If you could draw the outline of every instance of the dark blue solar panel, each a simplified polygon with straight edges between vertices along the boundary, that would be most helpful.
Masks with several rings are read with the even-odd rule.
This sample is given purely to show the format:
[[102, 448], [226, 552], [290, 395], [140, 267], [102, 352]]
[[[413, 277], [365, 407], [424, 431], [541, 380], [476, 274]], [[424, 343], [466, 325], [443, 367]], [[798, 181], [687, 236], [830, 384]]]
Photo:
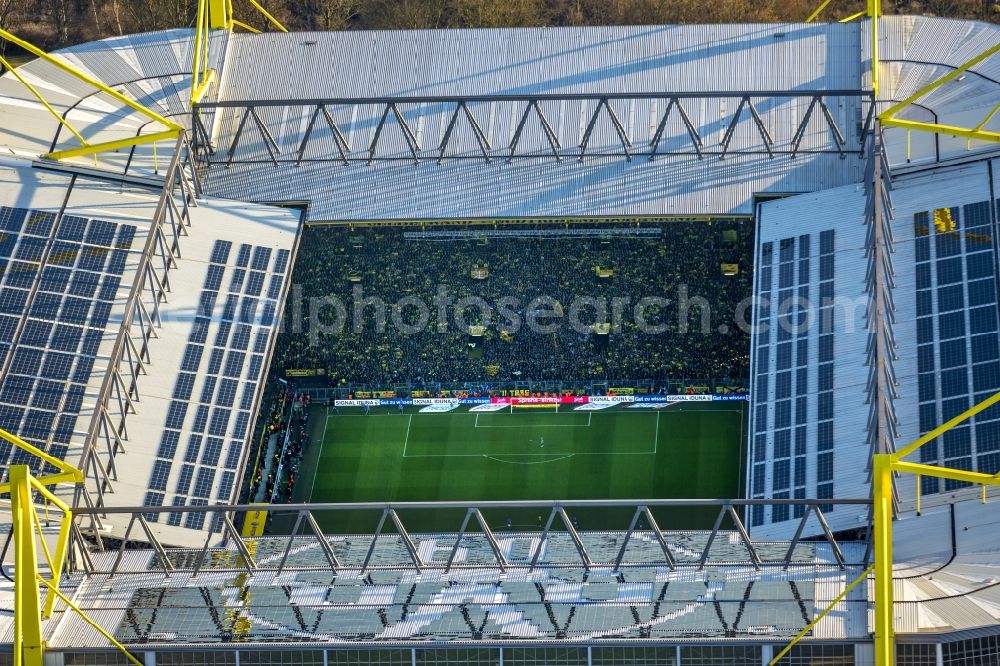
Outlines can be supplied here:
[[84, 396], [85, 390], [84, 386], [77, 384], [69, 386], [66, 396], [64, 411], [71, 413], [79, 413]]
[[134, 240], [136, 230], [135, 226], [122, 224], [124, 225], [119, 225], [117, 238], [114, 246], [121, 249], [130, 249]]
[[77, 271], [72, 277], [69, 287], [69, 293], [73, 295], [88, 298], [92, 298], [96, 292], [100, 279], [99, 274], [82, 271]]
[[264, 353], [267, 351], [268, 339], [268, 330], [261, 328], [257, 333], [255, 338], [253, 351], [256, 353]]
[[125, 250], [113, 250], [112, 252], [106, 268], [106, 272], [117, 275], [122, 275], [125, 269], [128, 257], [128, 252]]
[[232, 491], [235, 478], [235, 473], [227, 471], [223, 473], [217, 495], [217, 500], [229, 501]]
[[238, 293], [242, 290], [242, 286], [246, 275], [246, 271], [242, 269], [235, 269], [233, 272], [229, 287], [229, 292]]
[[53, 325], [51, 322], [45, 322], [33, 319], [28, 319], [25, 324], [20, 341], [22, 345], [45, 347], [48, 345], [48, 341]]
[[31, 399], [31, 406], [51, 410], [55, 410], [59, 409], [64, 387], [64, 383], [39, 379], [36, 384], [34, 393]]
[[49, 212], [33, 211], [28, 217], [27, 221], [23, 228], [23, 233], [47, 238], [50, 234], [55, 218], [55, 214]]
[[51, 348], [62, 351], [76, 352], [83, 334], [83, 329], [76, 327], [57, 323], [50, 343]]
[[203, 352], [204, 347], [200, 345], [195, 345], [189, 344], [185, 350], [182, 360], [181, 366], [181, 370], [187, 372], [197, 372]]
[[13, 233], [4, 231], [0, 231], [0, 258], [11, 256], [14, 250], [17, 236]]
[[192, 494], [197, 497], [209, 497], [216, 469], [208, 467], [201, 467], [198, 471]]
[[227, 298], [222, 315], [222, 320], [231, 321], [235, 318], [235, 314], [238, 302], [238, 298], [234, 295], [229, 295]]
[[0, 389], [0, 402], [16, 405], [27, 405], [33, 383], [33, 378], [15, 375], [9, 375], [4, 379], [2, 389]]
[[251, 246], [243, 243], [240, 247], [236, 264], [243, 269], [248, 265], [251, 255]]
[[222, 439], [215, 437], [207, 437], [200, 462], [203, 465], [209, 465], [213, 466], [217, 465], [221, 454], [223, 443]]
[[267, 293], [268, 298], [276, 300], [280, 297], [282, 284], [282, 280], [280, 276], [272, 276]]
[[280, 249], [277, 253], [274, 268], [274, 272], [278, 274], [284, 274], [286, 270], [290, 253], [287, 249]]
[[225, 435], [231, 410], [222, 408], [215, 408], [212, 413], [208, 431], [210, 435], [221, 437]]
[[268, 266], [269, 261], [271, 254], [271, 249], [266, 247], [255, 247], [253, 254], [252, 269], [260, 271], [266, 271]]
[[244, 390], [241, 399], [240, 409], [248, 410], [253, 408], [255, 394], [256, 384], [255, 382], [247, 382], [244, 386]]
[[207, 272], [204, 287], [205, 289], [210, 290], [217, 291], [221, 288], [222, 280], [225, 270], [225, 266], [215, 265], [210, 265]]
[[224, 347], [229, 337], [230, 332], [232, 328], [232, 323], [228, 321], [220, 323], [215, 340], [215, 345], [218, 347]]
[[20, 231], [23, 226], [28, 210], [17, 208], [0, 207], [0, 230], [4, 230], [16, 233]]
[[229, 469], [235, 469], [239, 466], [239, 462], [241, 457], [242, 449], [239, 442], [241, 435], [241, 431], [234, 431], [234, 436], [236, 440], [232, 442], [226, 456], [225, 467]]
[[233, 377], [237, 378], [241, 376], [245, 357], [245, 353], [237, 351], [230, 351], [226, 358], [224, 375], [227, 377]]
[[205, 380], [200, 398], [200, 402], [205, 403], [211, 403], [213, 398], [214, 392], [217, 382], [217, 377], [213, 376], [209, 376]]
[[212, 263], [223, 264], [227, 262], [232, 246], [232, 242], [221, 240], [216, 240], [213, 248], [210, 260]]
[[14, 254], [15, 258], [27, 261], [36, 262], [40, 262], [43, 254], [46, 243], [45, 239], [41, 238], [22, 236]]
[[253, 323], [255, 318], [258, 300], [254, 298], [244, 298], [241, 303], [240, 310], [240, 317], [239, 321], [246, 323]]
[[80, 242], [84, 240], [84, 233], [86, 225], [86, 219], [77, 216], [69, 215], [65, 215], [61, 220], [56, 235], [56, 239]]
[[149, 488], [157, 490], [165, 490], [170, 469], [171, 463], [166, 460], [155, 460], [151, 475], [151, 479], [149, 483]]
[[172, 401], [168, 409], [168, 412], [166, 420], [166, 427], [170, 428], [179, 429], [183, 427], [184, 418], [187, 412], [188, 405], [182, 402]]
[[193, 373], [180, 373], [177, 380], [172, 397], [176, 400], [189, 400], [192, 392], [196, 377]]
[[236, 379], [223, 379], [219, 384], [219, 390], [215, 400], [216, 405], [228, 407], [232, 407], [235, 400], [238, 383]]
[[202, 343], [206, 341], [210, 321], [207, 317], [196, 316], [192, 326], [192, 331], [189, 338], [189, 342]]
[[[238, 440], [246, 436], [249, 423], [250, 412], [246, 411], [240, 411], [234, 423], [233, 436]], [[235, 449], [240, 447], [234, 446]]]
[[112, 301], [116, 298], [120, 283], [120, 278], [113, 276], [105, 276], [103, 279], [98, 297], [102, 300], [107, 301]]
[[81, 269], [99, 272], [104, 272], [106, 261], [111, 251], [104, 247], [83, 247], [80, 253], [80, 260], [78, 265]]
[[61, 293], [65, 291], [70, 281], [73, 272], [69, 269], [52, 266], [47, 266], [43, 269], [40, 284], [40, 290], [55, 293]]
[[[202, 433], [207, 426], [209, 411], [209, 407], [206, 405], [199, 405], [196, 411], [195, 417], [191, 427], [192, 432]], [[209, 400], [202, 402], [210, 402], [211, 400], [209, 395]], [[214, 387], [214, 378], [212, 378], [213, 385]]]
[[22, 315], [27, 301], [27, 290], [4, 288], [0, 290], [0, 314]]
[[55, 431], [53, 436], [56, 441], [68, 443], [71, 439], [74, 431], [76, 420], [76, 415], [70, 415], [66, 414], [59, 417]]
[[91, 326], [95, 326], [103, 328], [105, 327], [110, 317], [110, 313], [112, 308], [112, 304], [107, 302], [95, 302], [90, 324]]
[[76, 259], [81, 247], [77, 244], [56, 241], [53, 245], [47, 263], [60, 266], [73, 267], [76, 263]]
[[25, 416], [25, 420], [21, 432], [21, 437], [41, 440], [46, 440], [50, 434], [56, 416], [54, 412], [35, 410], [28, 410]]
[[184, 461], [187, 463], [196, 463], [201, 447], [203, 436], [199, 433], [190, 435], [185, 454]]
[[81, 383], [87, 382], [94, 364], [94, 358], [91, 356], [79, 356], [77, 362], [73, 375], [71, 379], [76, 382]]
[[240, 350], [246, 350], [249, 345], [252, 327], [246, 324], [238, 324], [235, 328], [231, 343], [232, 348]]
[[248, 378], [255, 379], [259, 376], [262, 369], [263, 361], [263, 356], [255, 354], [251, 357], [248, 372]]
[[6, 286], [30, 289], [38, 272], [38, 268], [36, 264], [28, 263], [17, 261], [10, 261], [6, 269]]
[[63, 299], [60, 295], [48, 293], [37, 293], [30, 307], [30, 316], [39, 319], [56, 321], [59, 317], [60, 308]]
[[20, 347], [15, 350], [11, 365], [11, 372], [22, 375], [36, 375], [41, 365], [43, 351], [25, 347]]
[[266, 302], [262, 310], [261, 321], [262, 326], [270, 327], [274, 324], [275, 318], [275, 305], [271, 302]]
[[251, 271], [245, 287], [245, 292], [259, 297], [263, 288], [264, 280], [264, 273], [256, 271]]
[[[67, 323], [83, 325], [87, 323], [92, 301], [74, 297], [66, 297], [63, 301], [63, 306], [60, 320]], [[34, 307], [32, 307], [32, 315], [41, 318], [55, 318], [55, 310], [49, 316], [40, 313], [36, 313]]]
[[44, 363], [42, 367], [41, 376], [49, 379], [60, 380], [67, 380], [71, 373], [74, 356], [68, 354], [56, 352], [50, 352], [46, 354]]
[[198, 314], [204, 316], [211, 316], [213, 309], [214, 309], [217, 296], [217, 292], [213, 291], [202, 291], [199, 299], [199, 303], [197, 311]]
[[190, 484], [194, 474], [194, 464], [183, 464], [174, 492], [186, 494], [190, 488]]
[[19, 319], [14, 316], [0, 316], [0, 340], [11, 340], [17, 327]]
[[116, 229], [116, 225], [112, 223], [100, 220], [91, 220], [86, 232], [85, 241], [91, 244], [107, 247], [111, 247], [114, 241]]
[[180, 434], [178, 431], [165, 429], [162, 434], [157, 456], [163, 458], [171, 459], [175, 456]]
[[84, 335], [83, 342], [81, 346], [81, 353], [92, 356], [96, 356], [103, 334], [103, 330], [88, 329]]

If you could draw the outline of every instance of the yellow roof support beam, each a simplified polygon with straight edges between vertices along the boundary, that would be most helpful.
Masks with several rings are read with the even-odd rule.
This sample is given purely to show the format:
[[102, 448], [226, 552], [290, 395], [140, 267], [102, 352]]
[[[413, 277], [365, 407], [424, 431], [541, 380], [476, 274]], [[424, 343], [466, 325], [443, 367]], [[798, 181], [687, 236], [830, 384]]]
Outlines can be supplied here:
[[[0, 429], [0, 438], [15, 447], [28, 453], [57, 468], [61, 472], [34, 480], [47, 486], [63, 482], [82, 483], [84, 478], [82, 472], [71, 465], [60, 459], [52, 456], [7, 431]], [[0, 485], [0, 494], [10, 493], [11, 483]]]
[[184, 130], [182, 126], [166, 118], [122, 94], [67, 62], [54, 57], [41, 49], [7, 31], [0, 29], [0, 38], [21, 48], [49, 64], [102, 92], [147, 118], [162, 125], [167, 129], [163, 132], [110, 142], [90, 143], [59, 114], [55, 110], [38, 91], [4, 60], [3, 65], [12, 71], [15, 77], [81, 142], [82, 147], [55, 152], [41, 156], [57, 160], [86, 155], [94, 155], [101, 152], [153, 142], [166, 138], [175, 138]]
[[76, 78], [107, 94], [119, 102], [152, 120], [158, 122], [171, 129], [181, 130], [182, 127], [113, 89], [66, 62], [56, 58], [30, 43], [0, 28], [0, 37], [14, 44]]
[[0, 64], [11, 72], [13, 76], [33, 94], [36, 98], [60, 124], [67, 128], [84, 146], [89, 145], [79, 132], [54, 109], [34, 86], [24, 78], [21, 75], [7, 60], [0, 56]]
[[59, 160], [82, 156], [134, 146], [157, 142], [163, 140], [176, 139], [183, 130], [179, 128], [167, 130], [153, 134], [144, 135], [106, 142], [83, 147], [54, 152], [43, 156], [49, 159]]
[[207, 6], [207, 28], [215, 30], [230, 30], [232, 23], [232, 14], [230, 0], [202, 0], [202, 4]]
[[[866, 16], [871, 19], [871, 65], [873, 94], [877, 97], [879, 92], [879, 59], [878, 36], [879, 18], [881, 14], [880, 0], [866, 0], [867, 4], [866, 9], [840, 20], [839, 22], [848, 22]], [[806, 23], [814, 22], [833, 0], [823, 0], [817, 9], [806, 19]]]
[[972, 58], [940, 78], [922, 87], [904, 100], [892, 106], [880, 115], [880, 119], [890, 118], [903, 109], [932, 91], [959, 76], [972, 67], [1000, 52], [1000, 42], [992, 47]]
[[837, 22], [844, 23], [850, 22], [867, 15], [867, 10], [863, 10], [861, 11], [841, 19]]
[[822, 12], [833, 0], [824, 0], [818, 8], [807, 18], [805, 22], [808, 23], [815, 21]]
[[282, 32], [288, 32], [286, 28], [275, 18], [261, 5], [255, 0], [249, 0], [250, 4], [255, 8], [277, 29]]
[[938, 79], [922, 87], [904, 100], [890, 107], [879, 116], [882, 125], [900, 127], [909, 130], [917, 130], [966, 138], [969, 142], [976, 140], [991, 142], [1000, 142], [1000, 133], [981, 129], [1000, 109], [1000, 104], [996, 105], [975, 128], [966, 128], [934, 123], [927, 123], [897, 119], [896, 115], [921, 98], [947, 83], [958, 78], [966, 71], [1000, 52], [1000, 42], [992, 47], [975, 56]]

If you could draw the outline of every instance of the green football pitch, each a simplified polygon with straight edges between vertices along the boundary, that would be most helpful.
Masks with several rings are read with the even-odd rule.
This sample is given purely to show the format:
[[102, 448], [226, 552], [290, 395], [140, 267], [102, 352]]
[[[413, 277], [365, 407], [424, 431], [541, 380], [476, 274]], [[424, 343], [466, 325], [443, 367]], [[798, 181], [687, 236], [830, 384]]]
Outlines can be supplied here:
[[[359, 408], [342, 408], [329, 414], [324, 406], [314, 407], [311, 416], [313, 435], [296, 484], [296, 500], [319, 502], [364, 502], [700, 498], [731, 498], [740, 496], [744, 401], [704, 403], [677, 403], [657, 410], [620, 407], [595, 411], [573, 411], [572, 406], [537, 408], [517, 407], [494, 412], [472, 412], [467, 405], [446, 413], [422, 413], [419, 406], [399, 412], [397, 408], [373, 408], [367, 416]], [[413, 511], [401, 516], [410, 531], [453, 530], [461, 523], [464, 511]], [[371, 532], [378, 519], [378, 512], [324, 512], [323, 527], [338, 532]], [[624, 528], [631, 516], [631, 509], [577, 509], [571, 516], [587, 529]], [[528, 529], [539, 528], [546, 517], [536, 509], [486, 511], [490, 523]], [[658, 513], [674, 527], [710, 526], [718, 509], [681, 509]]]

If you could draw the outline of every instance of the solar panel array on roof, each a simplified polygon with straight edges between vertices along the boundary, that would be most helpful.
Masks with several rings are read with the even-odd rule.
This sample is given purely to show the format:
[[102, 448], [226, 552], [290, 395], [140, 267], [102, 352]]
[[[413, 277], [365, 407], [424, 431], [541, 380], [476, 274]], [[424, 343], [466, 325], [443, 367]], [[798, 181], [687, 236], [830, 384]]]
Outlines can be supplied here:
[[[245, 441], [248, 436], [257, 389], [262, 377], [268, 343], [276, 322], [276, 313], [289, 259], [289, 251], [241, 244], [236, 250], [230, 241], [217, 240], [213, 247], [192, 329], [185, 347], [144, 502], [146, 506], [163, 504], [168, 493], [172, 493], [170, 503], [175, 506], [207, 504], [210, 499], [223, 502], [231, 501]], [[167, 525], [199, 529], [204, 527], [205, 513], [173, 513], [166, 516]], [[181, 464], [170, 482], [175, 460]], [[223, 303], [220, 317], [214, 316], [219, 302]], [[210, 345], [208, 340], [211, 327], [216, 331]], [[155, 521], [159, 517], [151, 514], [148, 518]], [[213, 529], [220, 527], [216, 518]]]
[[[7, 370], [0, 382], [0, 427], [60, 458], [65, 455], [76, 424], [95, 359], [109, 319], [136, 230], [134, 226], [67, 215], [59, 218], [53, 213], [19, 208], [0, 207], [0, 359]], [[38, 473], [40, 460], [3, 442], [0, 446], [0, 467], [5, 473], [7, 464], [29, 464]]]

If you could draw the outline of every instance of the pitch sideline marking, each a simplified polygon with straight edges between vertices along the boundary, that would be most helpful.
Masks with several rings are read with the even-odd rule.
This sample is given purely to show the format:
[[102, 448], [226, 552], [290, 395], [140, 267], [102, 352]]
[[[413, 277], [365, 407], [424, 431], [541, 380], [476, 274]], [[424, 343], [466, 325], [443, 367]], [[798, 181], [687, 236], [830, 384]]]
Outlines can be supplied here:
[[328, 433], [328, 427], [330, 419], [330, 411], [328, 405], [326, 412], [326, 417], [323, 432], [323, 437], [320, 443], [320, 446], [315, 463], [315, 467], [312, 481], [309, 492], [309, 500], [311, 503], [315, 487], [315, 483], [322, 460], [323, 449]]
[[658, 440], [659, 427], [660, 415], [660, 411], [656, 411], [656, 424], [654, 436], [654, 445], [653, 454], [657, 454]]
[[410, 414], [408, 420], [406, 432], [404, 440], [404, 444], [402, 457], [407, 459], [406, 451], [410, 430], [412, 423], [412, 414]]

